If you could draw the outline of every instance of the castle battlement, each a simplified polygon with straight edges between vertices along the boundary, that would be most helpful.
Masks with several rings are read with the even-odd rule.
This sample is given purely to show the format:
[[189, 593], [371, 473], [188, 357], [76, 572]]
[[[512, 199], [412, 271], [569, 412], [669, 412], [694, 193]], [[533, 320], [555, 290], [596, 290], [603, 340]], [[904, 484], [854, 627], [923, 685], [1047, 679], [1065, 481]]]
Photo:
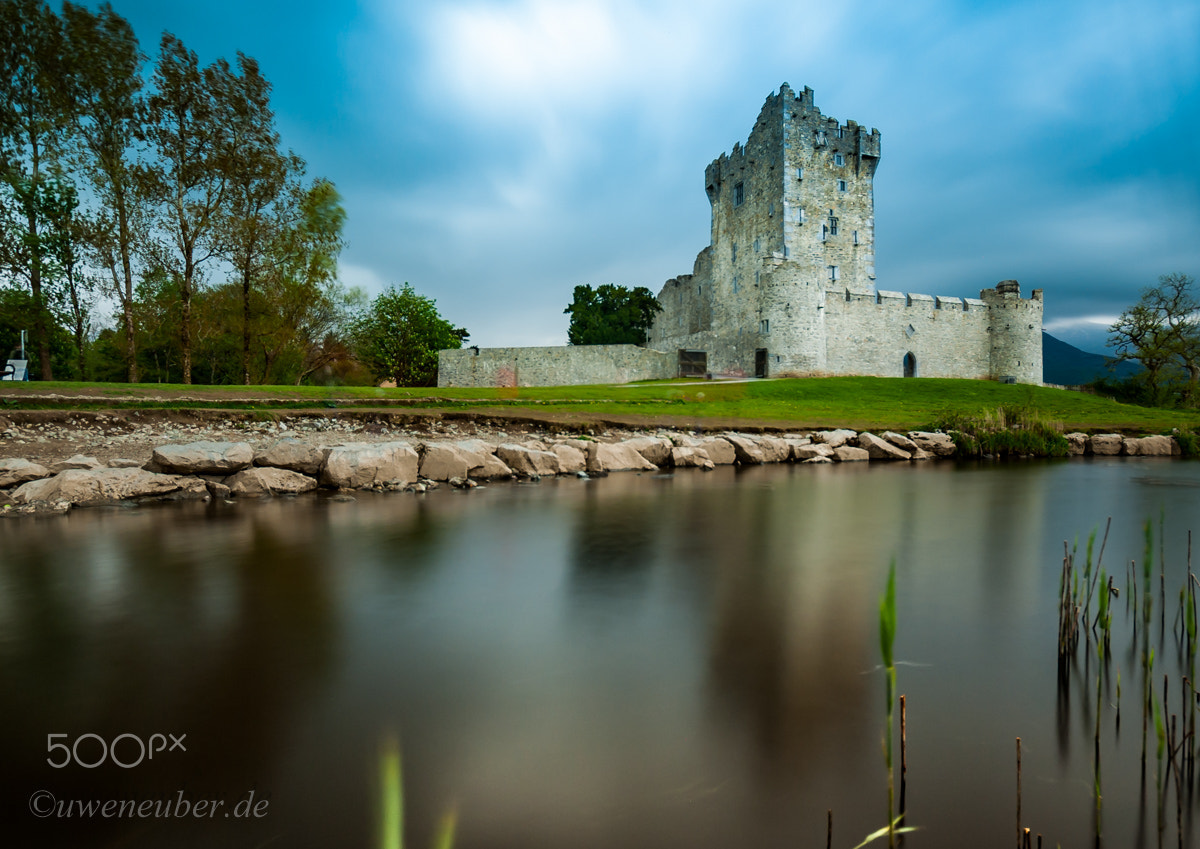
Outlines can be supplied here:
[[652, 329], [650, 344], [661, 350], [677, 349], [706, 353], [709, 372], [734, 374], [867, 374], [1010, 378], [1033, 383], [1041, 382], [1042, 291], [1025, 300], [1016, 281], [1004, 281], [972, 298], [896, 292], [876, 289], [873, 178], [881, 159], [881, 133], [854, 120], [841, 121], [821, 113], [808, 86], [797, 93], [786, 83], [767, 97], [746, 141], [715, 158], [705, 169], [704, 187], [711, 206], [710, 244], [698, 255], [693, 273], [668, 281], [659, 297], [663, 310]]

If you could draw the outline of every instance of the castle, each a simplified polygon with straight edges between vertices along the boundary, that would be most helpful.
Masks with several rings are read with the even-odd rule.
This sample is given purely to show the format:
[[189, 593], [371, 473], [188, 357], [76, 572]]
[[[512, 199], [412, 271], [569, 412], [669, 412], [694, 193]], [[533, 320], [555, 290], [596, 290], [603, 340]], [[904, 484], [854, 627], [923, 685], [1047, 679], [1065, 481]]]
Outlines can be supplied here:
[[745, 146], [739, 144], [706, 167], [705, 188], [712, 208], [710, 245], [698, 254], [692, 274], [670, 279], [657, 297], [662, 307], [650, 335], [649, 347], [665, 351], [678, 350], [684, 372], [766, 376], [824, 374], [1012, 379], [1024, 383], [1042, 383], [1042, 291], [1034, 290], [1030, 299], [1021, 299], [1017, 282], [1006, 281], [974, 298], [942, 297], [886, 291], [875, 287], [873, 179], [882, 153], [880, 131], [824, 116], [814, 104], [812, 88], [795, 94], [786, 83], [767, 99]]
[[712, 208], [710, 244], [698, 254], [692, 273], [668, 280], [657, 297], [661, 307], [645, 348], [622, 346], [480, 349], [439, 352], [439, 386], [558, 385], [619, 382], [692, 375], [758, 376], [853, 375], [979, 378], [1038, 384], [1042, 383], [1042, 290], [1023, 300], [1017, 282], [1007, 280], [971, 299], [885, 291], [875, 286], [873, 178], [882, 152], [880, 131], [826, 117], [814, 105], [812, 88], [796, 93], [786, 84], [768, 97], [745, 145], [737, 144], [705, 168], [705, 189]]

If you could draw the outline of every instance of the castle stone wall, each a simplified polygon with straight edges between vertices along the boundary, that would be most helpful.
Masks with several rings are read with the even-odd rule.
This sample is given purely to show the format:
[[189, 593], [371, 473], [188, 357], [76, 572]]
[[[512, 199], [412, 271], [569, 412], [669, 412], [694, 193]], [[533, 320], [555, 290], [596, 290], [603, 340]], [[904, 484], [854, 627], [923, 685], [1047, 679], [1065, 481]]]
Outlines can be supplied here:
[[915, 358], [915, 377], [986, 378], [990, 376], [989, 310], [983, 304], [965, 309], [963, 300], [888, 292], [856, 294], [844, 289], [840, 292], [829, 291], [826, 296], [827, 364], [829, 373], [898, 377], [905, 376], [905, 355]]
[[678, 370], [678, 352], [666, 353], [632, 345], [586, 345], [580, 346], [492, 348], [468, 348], [439, 351], [438, 387], [505, 387], [574, 385], [630, 382], [640, 380], [674, 378]]

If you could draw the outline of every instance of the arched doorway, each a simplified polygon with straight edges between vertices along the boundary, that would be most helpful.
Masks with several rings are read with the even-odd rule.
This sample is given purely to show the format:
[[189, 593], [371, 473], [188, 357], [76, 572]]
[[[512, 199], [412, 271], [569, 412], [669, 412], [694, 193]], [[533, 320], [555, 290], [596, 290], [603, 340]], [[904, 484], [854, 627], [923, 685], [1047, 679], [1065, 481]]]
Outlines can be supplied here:
[[917, 374], [917, 364], [916, 359], [913, 353], [909, 352], [904, 356], [903, 363], [903, 376], [907, 378], [915, 377]]

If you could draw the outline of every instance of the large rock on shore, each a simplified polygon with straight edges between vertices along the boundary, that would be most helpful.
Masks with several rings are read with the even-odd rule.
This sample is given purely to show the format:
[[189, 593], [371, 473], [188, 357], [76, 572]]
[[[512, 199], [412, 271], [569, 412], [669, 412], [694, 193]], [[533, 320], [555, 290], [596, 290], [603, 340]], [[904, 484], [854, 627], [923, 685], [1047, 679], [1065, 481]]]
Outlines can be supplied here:
[[836, 449], [828, 445], [821, 443], [793, 446], [793, 459], [800, 462], [807, 462], [817, 459], [830, 459], [835, 453]]
[[902, 450], [884, 439], [869, 432], [861, 432], [858, 437], [858, 446], [866, 451], [871, 459], [898, 460], [909, 460], [912, 456], [910, 452]]
[[51, 467], [51, 472], [56, 474], [65, 471], [73, 469], [95, 469], [102, 468], [106, 465], [93, 457], [86, 456], [81, 454], [76, 454], [69, 458], [55, 463]]
[[1087, 434], [1079, 432], [1065, 434], [1065, 438], [1068, 443], [1068, 456], [1078, 456], [1086, 454], [1088, 438]]
[[484, 480], [510, 479], [513, 475], [513, 471], [493, 453], [497, 446], [482, 439], [464, 439], [451, 444], [465, 455], [469, 464], [468, 475], [469, 479]]
[[788, 461], [791, 456], [792, 448], [785, 438], [762, 435], [753, 437], [762, 453], [764, 462], [769, 463], [779, 463]]
[[919, 450], [919, 446], [912, 440], [906, 436], [895, 432], [887, 431], [880, 436], [889, 443], [902, 450], [912, 455]]
[[253, 448], [246, 442], [225, 442], [202, 441], [183, 445], [166, 445], [157, 447], [153, 450], [152, 461], [163, 472], [187, 475], [196, 474], [231, 474], [252, 465], [254, 458]]
[[528, 446], [511, 443], [505, 443], [498, 446], [496, 450], [496, 456], [516, 474], [530, 477], [537, 476], [548, 476], [557, 475], [559, 470], [559, 462], [556, 454]]
[[557, 456], [559, 463], [559, 473], [564, 474], [573, 474], [586, 471], [586, 452], [573, 444], [560, 443], [553, 446], [553, 453]]
[[310, 476], [319, 475], [326, 452], [321, 448], [294, 438], [285, 438], [277, 441], [271, 445], [254, 452], [253, 464], [257, 466], [286, 469]]
[[0, 488], [5, 488], [30, 481], [48, 477], [51, 473], [49, 469], [41, 465], [22, 458], [6, 458], [0, 460]]
[[1152, 435], [1139, 438], [1125, 438], [1122, 445], [1123, 453], [1133, 456], [1169, 456], [1181, 454], [1181, 450], [1176, 440], [1171, 437], [1163, 435]]
[[767, 461], [765, 455], [758, 442], [747, 436], [739, 434], [726, 434], [723, 438], [733, 446], [737, 463], [744, 465], [759, 465]]
[[117, 469], [100, 468], [91, 470], [79, 469], [67, 470], [55, 476], [25, 483], [13, 493], [13, 500], [18, 503], [47, 502], [65, 502], [76, 505], [116, 501], [133, 498], [166, 495], [182, 489], [181, 477], [174, 475], [156, 473], [137, 468]]
[[649, 462], [633, 447], [623, 443], [590, 443], [588, 447], [587, 460], [587, 472], [600, 472], [640, 470], [652, 471], [657, 470], [657, 466]]
[[719, 437], [713, 437], [699, 441], [698, 447], [703, 448], [709, 459], [716, 465], [733, 465], [736, 459], [736, 452], [732, 444], [726, 439]]
[[910, 431], [907, 436], [917, 447], [934, 456], [941, 457], [946, 457], [954, 455], [956, 449], [953, 439], [947, 434], [938, 432]]
[[1113, 456], [1121, 454], [1123, 439], [1120, 434], [1100, 434], [1092, 435], [1088, 441], [1088, 453], [1101, 456]]
[[678, 468], [691, 467], [696, 467], [711, 471], [715, 466], [703, 448], [690, 446], [677, 446], [672, 448], [671, 455], [672, 465]]
[[870, 459], [868, 451], [862, 448], [846, 445], [839, 445], [834, 450], [834, 459], [840, 462], [853, 462], [866, 461]]
[[482, 460], [476, 455], [466, 451], [453, 444], [431, 442], [424, 445], [420, 456], [419, 473], [421, 477], [435, 481], [449, 481], [454, 478], [467, 478], [472, 467], [482, 465]]
[[276, 494], [297, 494], [315, 490], [319, 484], [315, 478], [291, 470], [266, 466], [250, 468], [239, 472], [223, 481], [233, 495], [244, 497], [264, 497]]
[[321, 473], [321, 481], [328, 485], [344, 489], [365, 488], [376, 486], [399, 487], [416, 481], [418, 470], [418, 457], [416, 452], [407, 442], [386, 442], [370, 444], [355, 444], [336, 446], [328, 450]]
[[828, 445], [832, 448], [836, 448], [848, 442], [857, 438], [857, 432], [847, 429], [837, 429], [830, 431], [820, 431], [813, 434], [812, 439], [814, 442]]
[[625, 440], [623, 444], [631, 447], [638, 451], [646, 461], [657, 466], [669, 465], [672, 452], [672, 445], [670, 440], [662, 437], [642, 436]]

